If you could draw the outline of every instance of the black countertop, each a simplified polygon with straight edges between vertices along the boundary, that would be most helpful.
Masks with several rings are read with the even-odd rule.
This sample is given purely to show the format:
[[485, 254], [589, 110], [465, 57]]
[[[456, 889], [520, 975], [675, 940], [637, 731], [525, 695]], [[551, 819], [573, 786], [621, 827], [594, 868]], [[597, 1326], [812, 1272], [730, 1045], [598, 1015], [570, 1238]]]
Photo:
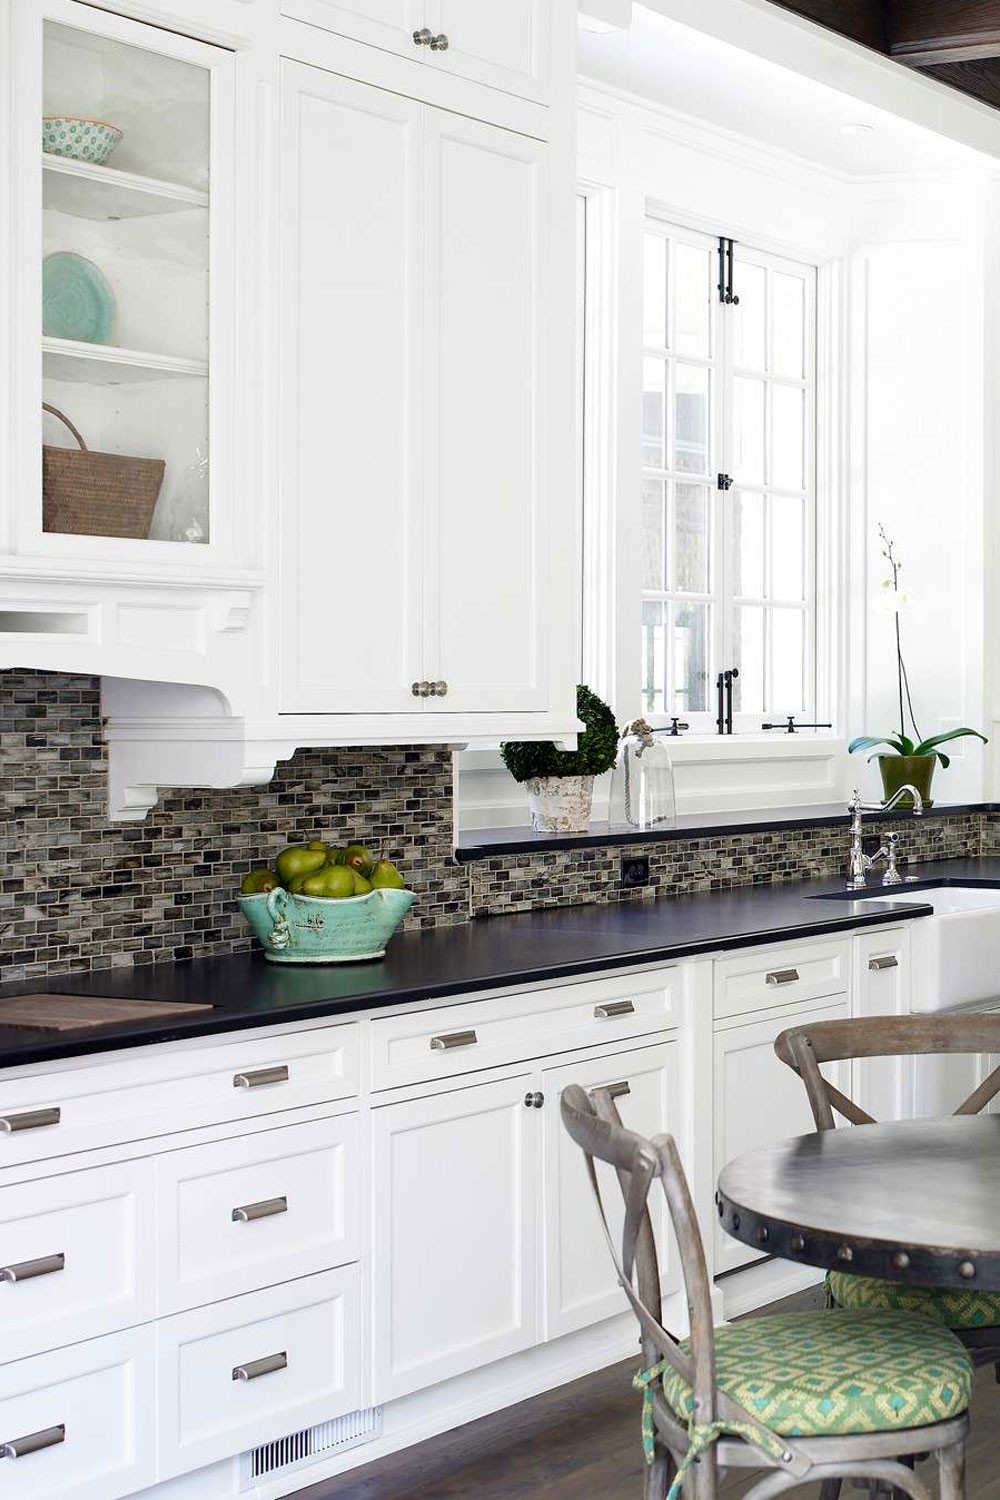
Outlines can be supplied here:
[[[845, 804], [837, 803], [792, 808], [716, 814], [682, 814], [670, 825], [642, 831], [623, 825], [596, 823], [584, 834], [537, 833], [529, 826], [470, 830], [459, 836], [454, 854], [461, 864], [519, 853], [556, 852], [582, 848], [650, 843], [686, 839], [845, 825], [847, 814]], [[925, 818], [998, 811], [996, 803], [957, 804], [936, 803], [924, 811]], [[911, 816], [905, 810], [893, 814], [879, 810], [863, 814], [865, 823], [881, 823]]]
[[214, 1010], [167, 1021], [140, 1022], [70, 1035], [0, 1029], [0, 1068], [86, 1055], [202, 1035], [293, 1022], [474, 992], [570, 978], [736, 948], [877, 926], [932, 914], [919, 892], [923, 885], [955, 884], [1000, 887], [1000, 858], [948, 860], [919, 867], [919, 883], [897, 888], [892, 894], [913, 896], [904, 910], [873, 899], [858, 901], [845, 896], [843, 882], [831, 880], [750, 886], [658, 901], [599, 904], [478, 920], [455, 927], [403, 934], [394, 939], [384, 962], [326, 967], [277, 966], [250, 955], [52, 977], [48, 981], [2, 986], [0, 996], [36, 992], [212, 1004]]

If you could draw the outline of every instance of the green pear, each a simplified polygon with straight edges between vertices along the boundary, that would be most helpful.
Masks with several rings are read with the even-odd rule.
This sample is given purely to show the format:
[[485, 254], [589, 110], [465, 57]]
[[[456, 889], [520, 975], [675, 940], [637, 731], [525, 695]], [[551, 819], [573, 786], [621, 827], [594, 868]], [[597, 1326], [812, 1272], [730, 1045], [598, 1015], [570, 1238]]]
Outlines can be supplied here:
[[328, 865], [321, 870], [304, 878], [302, 893], [307, 896], [329, 899], [342, 899], [354, 896], [354, 872], [346, 867]]
[[313, 874], [327, 863], [327, 857], [324, 851], [303, 846], [289, 846], [278, 855], [275, 865], [278, 874], [286, 888], [291, 889], [291, 882], [296, 876]]
[[249, 872], [243, 879], [241, 886], [241, 894], [250, 895], [270, 892], [281, 884], [276, 872], [266, 867], [257, 867]]
[[354, 869], [366, 878], [369, 876], [375, 862], [367, 848], [363, 845], [356, 843], [349, 843], [339, 857], [339, 863]]
[[405, 881], [398, 869], [390, 862], [386, 860], [380, 860], [375, 864], [370, 877], [371, 883], [374, 888], [395, 889], [405, 889]]
[[369, 879], [355, 869], [352, 873], [353, 877], [354, 893], [357, 896], [368, 894], [372, 891], [373, 887]]

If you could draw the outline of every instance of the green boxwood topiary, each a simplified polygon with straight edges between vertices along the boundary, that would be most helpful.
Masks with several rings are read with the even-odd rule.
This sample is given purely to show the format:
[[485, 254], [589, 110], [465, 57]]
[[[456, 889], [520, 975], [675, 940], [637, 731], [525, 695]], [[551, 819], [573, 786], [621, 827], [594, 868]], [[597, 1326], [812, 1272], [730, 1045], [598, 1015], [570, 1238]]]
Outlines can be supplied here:
[[517, 782], [523, 783], [536, 778], [600, 775], [613, 767], [616, 759], [619, 736], [615, 719], [610, 708], [584, 684], [577, 687], [577, 715], [587, 728], [579, 737], [577, 750], [572, 752], [560, 751], [552, 742], [509, 742], [501, 745], [501, 755], [507, 769]]

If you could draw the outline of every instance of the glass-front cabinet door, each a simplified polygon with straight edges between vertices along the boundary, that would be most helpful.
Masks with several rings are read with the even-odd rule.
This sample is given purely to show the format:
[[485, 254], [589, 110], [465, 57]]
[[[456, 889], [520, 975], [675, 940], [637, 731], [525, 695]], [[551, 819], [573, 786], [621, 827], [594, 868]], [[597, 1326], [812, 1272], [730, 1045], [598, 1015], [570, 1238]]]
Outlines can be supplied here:
[[15, 192], [14, 277], [21, 479], [12, 500], [9, 547], [15, 553], [142, 560], [142, 565], [225, 558], [230, 542], [228, 445], [231, 440], [233, 285], [232, 241], [233, 55], [219, 48], [62, 0], [22, 5], [15, 56], [27, 64], [20, 89], [18, 165], [24, 192]]

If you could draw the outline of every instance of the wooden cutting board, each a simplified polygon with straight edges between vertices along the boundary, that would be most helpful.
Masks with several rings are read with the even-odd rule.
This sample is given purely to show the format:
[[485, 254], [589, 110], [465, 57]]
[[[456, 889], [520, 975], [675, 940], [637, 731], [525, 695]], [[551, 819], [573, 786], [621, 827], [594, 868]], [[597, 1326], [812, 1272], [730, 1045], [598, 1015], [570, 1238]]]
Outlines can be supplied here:
[[57, 1032], [79, 1031], [132, 1022], [171, 1019], [211, 1011], [212, 1005], [148, 1001], [136, 1001], [41, 993], [19, 996], [0, 1001], [0, 1029], [26, 1029]]

